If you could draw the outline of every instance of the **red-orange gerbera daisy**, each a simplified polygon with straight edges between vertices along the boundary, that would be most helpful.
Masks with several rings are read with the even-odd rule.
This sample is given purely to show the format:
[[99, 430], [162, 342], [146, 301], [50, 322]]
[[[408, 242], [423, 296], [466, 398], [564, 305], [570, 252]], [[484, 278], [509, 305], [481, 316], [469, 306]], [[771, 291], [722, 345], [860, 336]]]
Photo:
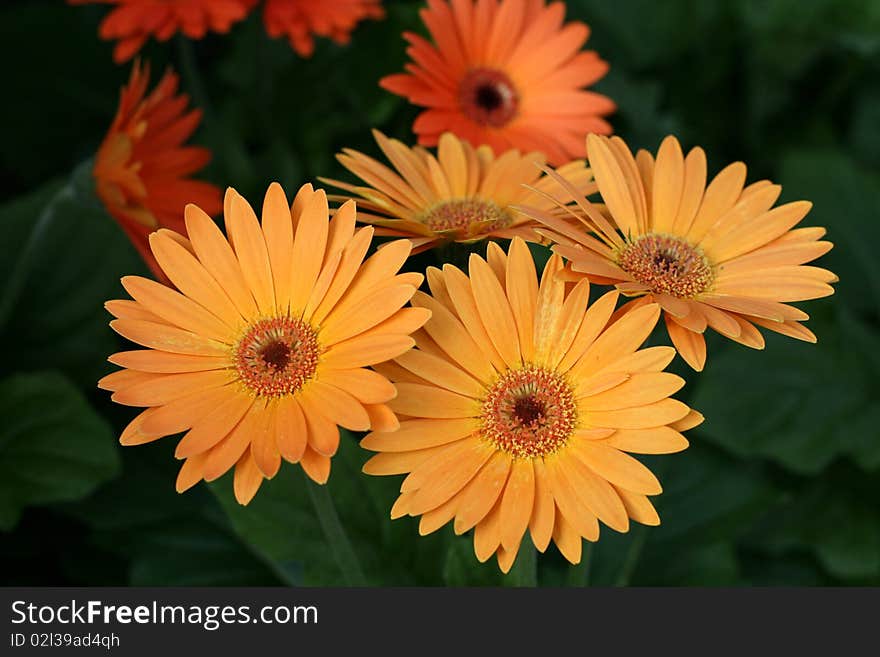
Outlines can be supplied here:
[[647, 496], [661, 493], [660, 483], [644, 465], [626, 453], [656, 454], [682, 451], [689, 443], [679, 432], [699, 424], [703, 416], [670, 397], [685, 383], [680, 377], [662, 371], [675, 355], [672, 347], [639, 348], [659, 319], [660, 309], [656, 304], [639, 308], [607, 327], [619, 294], [613, 290], [588, 307], [589, 283], [585, 278], [572, 287], [559, 275], [563, 267], [560, 256], [552, 256], [539, 283], [531, 255], [524, 241], [514, 238], [508, 257], [496, 243], [490, 243], [488, 261], [472, 254], [467, 275], [450, 264], [428, 274], [432, 296], [417, 292], [411, 304], [432, 311], [431, 319], [414, 336], [418, 347], [377, 368], [397, 384], [398, 396], [388, 404], [401, 418], [399, 432], [367, 435], [361, 446], [379, 452], [363, 467], [366, 473], [380, 475], [407, 474], [391, 516], [421, 516], [420, 533], [427, 534], [454, 520], [456, 534], [474, 528], [475, 556], [483, 562], [495, 553], [502, 571], [509, 571], [527, 529], [537, 550], [544, 552], [552, 539], [571, 563], [580, 561], [582, 540], [598, 541], [600, 522], [626, 533], [630, 519], [653, 526], [660, 521]]
[[359, 22], [368, 18], [380, 19], [385, 15], [379, 0], [279, 0], [266, 0], [263, 11], [264, 22], [269, 35], [273, 37], [287, 36], [291, 46], [301, 56], [310, 57], [314, 50], [314, 35], [330, 38], [339, 45], [348, 43], [351, 33]]
[[[678, 141], [670, 136], [661, 144], [656, 161], [647, 151], [639, 151], [635, 159], [622, 139], [591, 135], [588, 139], [590, 163], [608, 212], [595, 206], [570, 187], [558, 203], [576, 200], [583, 214], [569, 213], [577, 220], [567, 222], [535, 208], [520, 209], [548, 227], [540, 232], [557, 243], [553, 250], [571, 261], [571, 269], [597, 282], [614, 285], [626, 295], [636, 297], [627, 307], [656, 302], [663, 306], [668, 333], [682, 357], [696, 370], [702, 370], [706, 359], [704, 332], [708, 326], [730, 339], [760, 350], [765, 342], [757, 326], [813, 343], [817, 337], [801, 324], [809, 315], [785, 303], [830, 296], [838, 276], [825, 269], [803, 265], [832, 249], [832, 243], [820, 240], [826, 229], [817, 227], [793, 229], [812, 208], [806, 200], [773, 207], [782, 188], [764, 179], [745, 187], [746, 166], [739, 161], [726, 167], [706, 187], [706, 159], [703, 150], [695, 147], [685, 158]], [[565, 186], [564, 178], [551, 174]]]
[[192, 204], [185, 209], [188, 239], [165, 228], [149, 236], [153, 254], [177, 290], [144, 278], [128, 276], [121, 281], [134, 300], [109, 301], [105, 306], [117, 319], [110, 324], [119, 334], [148, 349], [117, 353], [108, 360], [126, 369], [105, 376], [98, 385], [113, 392], [114, 402], [147, 408], [123, 430], [120, 443], [134, 446], [186, 431], [176, 448], [176, 457], [185, 460], [176, 484], [181, 492], [203, 479], [211, 481], [235, 467], [234, 488], [239, 503], [248, 504], [264, 480], [277, 474], [282, 459], [301, 464], [307, 475], [320, 484], [326, 482], [340, 438], [337, 424], [353, 430], [395, 431], [399, 422], [386, 404], [397, 392], [387, 379], [366, 367], [400, 355], [415, 344], [410, 336], [431, 314], [425, 309], [402, 308], [424, 279], [419, 273], [397, 274], [412, 248], [406, 240], [393, 241], [364, 262], [373, 234], [372, 226], [355, 230], [355, 204], [344, 204], [328, 223], [328, 204], [324, 192], [305, 184], [290, 206], [279, 184], [272, 184], [265, 195], [261, 225], [250, 205], [231, 189], [226, 195], [224, 213], [229, 242], [209, 216]]
[[187, 112], [188, 97], [184, 94], [177, 94], [178, 76], [169, 70], [150, 94], [146, 93], [149, 80], [149, 67], [136, 62], [127, 86], [122, 89], [118, 111], [109, 131], [97, 152], [93, 171], [97, 193], [108, 211], [119, 223], [152, 270], [161, 277], [161, 271], [148, 247], [148, 235], [162, 226], [182, 233], [184, 206], [191, 201], [213, 216], [221, 210], [221, 191], [213, 185], [186, 177], [202, 168], [210, 159], [210, 151], [201, 147], [183, 145], [199, 125], [202, 114], [198, 108]]
[[113, 58], [118, 64], [127, 61], [142, 47], [148, 38], [152, 36], [161, 41], [166, 41], [179, 31], [192, 39], [202, 39], [209, 31], [227, 33], [233, 24], [244, 19], [257, 0], [67, 0], [71, 4], [95, 4], [99, 3], [118, 5], [104, 19], [98, 32], [102, 39], [118, 41], [114, 49]]
[[[546, 197], [565, 192], [555, 181], [540, 172], [545, 160], [541, 153], [522, 154], [515, 149], [496, 156], [489, 146], [474, 147], [449, 132], [441, 136], [437, 156], [420, 147], [411, 149], [398, 140], [389, 139], [379, 131], [373, 131], [377, 142], [396, 171], [357, 151], [346, 149], [337, 157], [341, 163], [370, 186], [356, 186], [330, 179], [321, 180], [347, 191], [359, 205], [358, 220], [378, 226], [376, 235], [409, 237], [416, 253], [450, 241], [467, 243], [489, 238], [509, 239], [518, 236], [534, 242], [540, 237], [533, 230], [534, 222], [510, 209], [513, 204], [533, 204], [549, 212], [567, 214]], [[559, 168], [557, 172], [584, 195], [590, 195], [597, 190], [590, 171], [581, 160], [571, 162]]]
[[433, 44], [413, 33], [405, 33], [413, 63], [406, 65], [407, 73], [388, 76], [379, 81], [382, 87], [428, 109], [418, 116], [413, 126], [421, 144], [435, 145], [443, 131], [451, 131], [475, 145], [488, 144], [498, 153], [510, 148], [544, 152], [551, 163], [557, 165], [585, 155], [584, 138], [587, 133], [610, 134], [611, 126], [602, 118], [616, 108], [609, 98], [583, 89], [605, 75], [609, 66], [593, 51], [580, 52], [589, 35], [589, 27], [577, 21], [563, 25], [565, 5], [557, 1], [545, 6], [545, 0], [455, 0], [450, 4], [443, 0], [430, 0], [420, 14], [434, 40]]

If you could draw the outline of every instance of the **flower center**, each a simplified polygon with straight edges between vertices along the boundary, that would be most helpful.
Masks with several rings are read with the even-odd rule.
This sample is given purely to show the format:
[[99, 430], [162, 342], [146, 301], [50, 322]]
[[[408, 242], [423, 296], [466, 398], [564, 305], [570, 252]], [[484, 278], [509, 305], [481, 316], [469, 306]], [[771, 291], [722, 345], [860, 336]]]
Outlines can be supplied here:
[[422, 216], [421, 221], [435, 233], [451, 233], [450, 238], [459, 239], [479, 235], [508, 226], [511, 222], [510, 215], [493, 202], [476, 199], [463, 199], [444, 202], [436, 205], [431, 208]]
[[521, 370], [509, 370], [500, 377], [489, 391], [483, 403], [481, 418], [482, 422], [482, 435], [500, 449], [515, 457], [530, 458], [546, 455], [556, 451], [565, 444], [577, 424], [577, 409], [572, 389], [558, 373], [528, 364]]
[[510, 78], [503, 71], [487, 68], [474, 68], [466, 74], [459, 86], [459, 103], [464, 114], [479, 124], [495, 127], [503, 127], [515, 117], [518, 107], [518, 95]]
[[277, 397], [295, 393], [313, 376], [316, 371], [320, 349], [315, 332], [308, 324], [297, 318], [285, 316], [261, 320], [252, 326], [235, 348], [235, 362], [240, 379], [251, 391], [260, 396]]
[[707, 290], [711, 285], [714, 278], [712, 267], [699, 250], [680, 238], [650, 233], [627, 245], [618, 255], [618, 264], [637, 281], [646, 285], [655, 293], [666, 293], [681, 298], [691, 298]]

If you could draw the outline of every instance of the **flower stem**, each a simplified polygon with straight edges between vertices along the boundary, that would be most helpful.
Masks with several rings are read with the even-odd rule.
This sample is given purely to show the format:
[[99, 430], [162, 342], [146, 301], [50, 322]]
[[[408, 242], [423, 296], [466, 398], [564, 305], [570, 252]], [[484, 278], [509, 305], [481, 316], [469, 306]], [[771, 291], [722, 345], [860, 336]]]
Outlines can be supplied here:
[[179, 65], [187, 87], [196, 104], [206, 115], [210, 113], [210, 105], [191, 41], [182, 33], [177, 36], [177, 45], [179, 60]]
[[590, 585], [591, 561], [593, 547], [593, 543], [589, 542], [585, 542], [583, 546], [581, 560], [578, 564], [572, 565], [569, 568], [567, 581], [569, 587], [586, 587]]
[[628, 586], [639, 560], [642, 551], [647, 540], [648, 534], [645, 527], [640, 526], [633, 529], [634, 535], [624, 562], [619, 572], [615, 582], [615, 586], [622, 587]]
[[337, 513], [336, 508], [327, 486], [317, 484], [309, 479], [306, 485], [320, 524], [338, 565], [344, 576], [346, 584], [350, 586], [366, 586], [367, 582], [357, 556]]
[[48, 232], [57, 214], [56, 206], [59, 201], [73, 197], [75, 193], [72, 184], [68, 183], [57, 192], [41, 212], [28, 236], [27, 240], [20, 250], [6, 281], [5, 287], [0, 294], [0, 328], [4, 327], [8, 320], [22, 291], [33, 266], [36, 261], [36, 254], [45, 236]]
[[518, 555], [511, 572], [511, 582], [514, 587], [537, 587], [537, 552], [530, 539], [527, 535], [519, 549]]

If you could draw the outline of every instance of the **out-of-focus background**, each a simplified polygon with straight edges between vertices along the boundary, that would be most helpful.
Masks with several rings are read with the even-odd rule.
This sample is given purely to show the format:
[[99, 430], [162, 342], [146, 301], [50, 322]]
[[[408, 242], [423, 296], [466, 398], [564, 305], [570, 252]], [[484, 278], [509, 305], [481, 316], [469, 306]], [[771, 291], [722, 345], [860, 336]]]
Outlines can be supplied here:
[[[677, 134], [685, 147], [704, 146], [712, 174], [734, 159], [748, 163], [750, 182], [767, 177], [783, 185], [782, 201], [807, 198], [816, 204], [803, 225], [825, 225], [836, 248], [819, 263], [840, 274], [835, 296], [805, 305], [818, 346], [770, 335], [763, 353], [720, 339], [709, 339], [709, 363], [700, 377], [675, 364], [689, 382], [680, 397], [705, 414], [707, 422], [689, 434], [692, 447], [682, 454], [646, 459], [665, 485], [656, 502], [664, 524], [621, 535], [605, 527], [586, 564], [571, 568], [552, 547], [539, 560], [539, 582], [548, 585], [880, 585], [880, 30], [880, 3], [870, 0], [665, 0], [570, 0], [567, 14], [592, 26], [591, 46], [612, 66], [597, 88], [620, 105], [611, 123], [630, 146], [656, 149], [665, 134]], [[339, 584], [343, 579], [311, 507], [301, 471], [286, 465], [246, 509], [232, 499], [230, 477], [177, 496], [172, 438], [139, 448], [120, 448], [115, 438], [136, 411], [113, 405], [94, 383], [112, 369], [105, 356], [126, 346], [108, 327], [102, 301], [122, 296], [121, 275], [146, 272], [121, 231], [90, 195], [89, 161], [108, 127], [131, 66], [111, 63], [112, 45], [96, 37], [105, 6], [71, 7], [57, 0], [6, 0], [0, 8], [0, 54], [4, 65], [0, 133], [0, 583], [30, 585], [206, 585]], [[278, 179], [289, 193], [320, 175], [349, 179], [333, 158], [346, 145], [374, 155], [373, 126], [412, 144], [411, 123], [418, 110], [377, 87], [380, 76], [401, 70], [405, 59], [402, 30], [422, 31], [416, 1], [385, 2], [387, 19], [361, 23], [347, 48], [320, 39], [313, 59], [300, 59], [285, 41], [267, 38], [258, 11], [230, 32], [190, 44], [150, 41], [140, 56], [151, 62], [154, 82], [169, 64], [182, 73], [182, 87], [206, 113], [195, 142], [212, 148], [214, 159], [201, 178], [235, 187], [257, 205], [268, 183]], [[400, 478], [368, 478], [358, 472], [367, 455], [350, 436], [335, 459], [329, 487], [372, 585], [476, 585], [505, 583], [494, 562], [477, 564], [469, 537], [455, 537], [449, 527], [421, 539], [415, 519], [387, 520]]]

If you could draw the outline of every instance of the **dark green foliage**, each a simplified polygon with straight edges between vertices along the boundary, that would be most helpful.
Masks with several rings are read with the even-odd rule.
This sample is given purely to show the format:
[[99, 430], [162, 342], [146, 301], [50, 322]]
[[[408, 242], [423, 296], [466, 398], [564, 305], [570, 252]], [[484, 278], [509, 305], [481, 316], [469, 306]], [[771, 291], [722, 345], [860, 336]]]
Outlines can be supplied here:
[[[820, 342], [814, 345], [772, 336], [759, 353], [713, 336], [706, 371], [698, 376], [676, 361], [672, 367], [689, 380], [680, 397], [705, 414], [707, 423], [688, 434], [693, 446], [683, 454], [646, 459], [666, 488], [656, 503], [664, 524], [657, 528], [635, 527], [625, 536], [607, 528], [579, 566], [570, 567], [552, 546], [538, 561], [538, 582], [548, 585], [880, 585], [880, 133], [880, 3], [861, 0], [712, 0], [570, 0], [568, 14], [592, 25], [590, 43], [612, 66], [597, 88], [619, 104], [611, 123], [632, 147], [655, 150], [666, 133], [707, 150], [710, 174], [737, 159], [749, 164], [749, 182], [767, 177], [783, 185], [783, 200], [809, 199], [815, 204], [804, 225], [824, 225], [836, 248], [819, 263], [841, 275], [835, 297], [803, 305]], [[97, 40], [97, 26], [107, 7], [16, 0], [0, 8], [0, 41], [7, 66], [0, 117], [0, 357], [0, 560], [4, 584], [339, 585], [347, 580], [314, 512], [308, 481], [298, 469], [286, 465], [246, 509], [233, 500], [231, 476], [177, 496], [172, 439], [136, 448], [118, 448], [116, 438], [135, 412], [112, 404], [94, 383], [111, 368], [105, 358], [124, 344], [109, 328], [102, 302], [122, 295], [119, 277], [146, 271], [132, 247], [92, 194], [89, 162], [115, 112], [118, 92], [130, 69], [112, 65], [110, 44]], [[388, 1], [386, 21], [362, 23], [348, 48], [320, 41], [313, 59], [300, 60], [284, 41], [267, 39], [258, 15], [201, 42], [150, 42], [143, 51], [156, 79], [167, 64], [181, 72], [182, 87], [206, 113], [194, 142], [209, 146], [215, 157], [202, 176], [220, 186], [232, 185], [258, 205], [269, 181], [279, 180], [289, 193], [320, 176], [350, 179], [333, 157], [344, 146], [378, 156], [371, 127], [409, 142], [416, 109], [377, 87], [378, 78], [401, 70], [405, 60], [403, 30], [421, 31], [417, 1]], [[420, 538], [416, 519], [388, 520], [401, 477], [371, 478], [359, 472], [368, 455], [357, 446], [357, 437], [346, 433], [328, 487], [369, 585], [509, 585], [493, 562], [478, 564], [470, 535], [456, 538], [450, 527]], [[409, 263], [416, 270], [438, 262], [431, 252]], [[536, 258], [542, 266], [547, 252], [536, 247]]]

